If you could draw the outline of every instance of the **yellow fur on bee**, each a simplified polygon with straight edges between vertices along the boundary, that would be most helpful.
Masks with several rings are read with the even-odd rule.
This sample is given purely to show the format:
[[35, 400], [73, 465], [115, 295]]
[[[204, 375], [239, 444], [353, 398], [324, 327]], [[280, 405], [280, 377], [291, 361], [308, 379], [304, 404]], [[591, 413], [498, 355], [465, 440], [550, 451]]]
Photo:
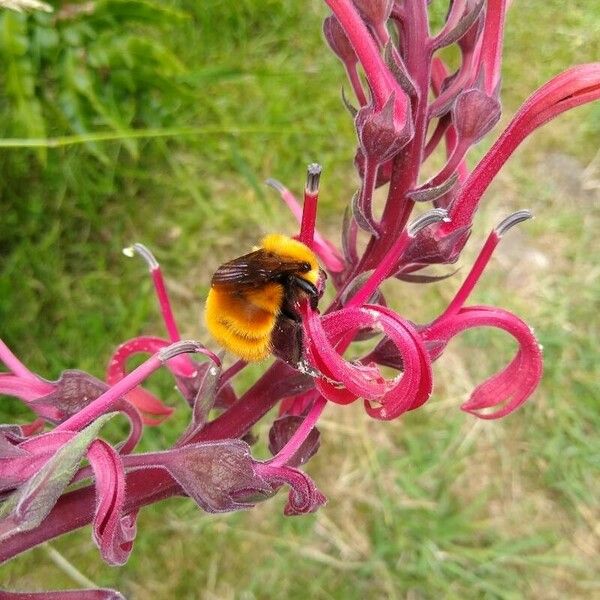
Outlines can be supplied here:
[[306, 245], [299, 241], [281, 234], [269, 234], [262, 239], [261, 243], [261, 247], [268, 251], [278, 255], [288, 257], [292, 259], [307, 262], [311, 267], [311, 271], [299, 275], [314, 285], [316, 285], [319, 277], [319, 265], [316, 256]]
[[205, 312], [205, 321], [208, 329], [217, 342], [230, 351], [247, 361], [256, 361], [267, 357], [270, 352], [270, 339], [283, 298], [284, 289], [280, 284], [269, 284], [256, 290], [247, 291], [242, 294], [232, 294], [217, 288], [211, 288], [207, 298]]

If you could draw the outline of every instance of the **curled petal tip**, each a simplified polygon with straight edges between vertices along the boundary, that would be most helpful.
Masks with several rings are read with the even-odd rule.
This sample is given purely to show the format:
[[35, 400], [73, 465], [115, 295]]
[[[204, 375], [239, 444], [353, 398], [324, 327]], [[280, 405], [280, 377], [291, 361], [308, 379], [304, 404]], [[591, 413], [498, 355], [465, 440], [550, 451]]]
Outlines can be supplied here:
[[186, 353], [203, 353], [208, 355], [212, 360], [218, 364], [220, 364], [218, 357], [204, 347], [200, 342], [193, 340], [183, 340], [172, 344], [160, 350], [158, 354], [159, 359], [164, 362], [178, 355]]
[[306, 191], [312, 194], [316, 194], [318, 192], [319, 186], [320, 177], [322, 172], [322, 166], [317, 163], [310, 163], [307, 168], [307, 172]]
[[286, 190], [285, 186], [279, 181], [273, 178], [267, 178], [269, 179], [265, 180], [265, 184], [273, 188], [279, 192], [282, 193]]
[[494, 230], [496, 234], [500, 237], [504, 235], [508, 231], [512, 228], [520, 223], [533, 218], [533, 214], [528, 210], [524, 209], [511, 214], [499, 223]]
[[131, 246], [125, 248], [124, 247], [122, 251], [125, 256], [132, 258], [137, 254], [143, 258], [147, 264], [150, 271], [152, 271], [159, 268], [159, 264], [151, 251], [144, 245], [140, 243], [136, 243]]
[[428, 211], [413, 221], [408, 227], [408, 233], [412, 238], [420, 231], [426, 227], [435, 223], [442, 222], [449, 222], [450, 221], [447, 210], [439, 208]]

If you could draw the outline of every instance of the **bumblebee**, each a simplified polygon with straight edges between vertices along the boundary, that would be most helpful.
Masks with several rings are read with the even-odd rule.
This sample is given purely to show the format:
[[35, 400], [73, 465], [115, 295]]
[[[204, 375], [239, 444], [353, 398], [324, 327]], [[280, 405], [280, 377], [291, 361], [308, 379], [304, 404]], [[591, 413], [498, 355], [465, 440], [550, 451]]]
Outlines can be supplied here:
[[305, 244], [281, 234], [271, 234], [262, 239], [259, 249], [221, 265], [213, 275], [205, 309], [205, 319], [208, 330], [220, 345], [246, 361], [256, 361], [266, 358], [272, 351], [272, 338], [276, 325], [283, 319], [299, 322], [300, 317], [297, 311], [297, 302], [303, 298], [308, 298], [313, 308], [316, 308], [319, 296], [317, 286], [320, 275], [320, 268], [316, 256]]

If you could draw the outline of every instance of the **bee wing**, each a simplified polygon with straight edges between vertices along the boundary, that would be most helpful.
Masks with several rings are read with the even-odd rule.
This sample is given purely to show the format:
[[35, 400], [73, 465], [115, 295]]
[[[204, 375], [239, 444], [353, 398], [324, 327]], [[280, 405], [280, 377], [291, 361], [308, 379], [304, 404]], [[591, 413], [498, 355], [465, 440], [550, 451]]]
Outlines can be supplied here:
[[300, 272], [304, 272], [310, 269], [310, 265], [301, 261], [288, 260], [263, 249], [258, 250], [235, 259], [220, 266], [212, 277], [212, 285], [221, 286], [233, 286], [258, 287], [266, 283], [276, 280], [285, 275]]

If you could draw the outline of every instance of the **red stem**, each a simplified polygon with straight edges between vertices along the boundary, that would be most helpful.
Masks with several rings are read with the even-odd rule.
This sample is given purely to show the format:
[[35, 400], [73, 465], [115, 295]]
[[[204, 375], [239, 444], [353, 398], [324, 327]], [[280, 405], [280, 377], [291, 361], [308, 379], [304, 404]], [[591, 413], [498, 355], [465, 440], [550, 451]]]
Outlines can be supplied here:
[[163, 361], [160, 357], [160, 353], [156, 353], [126, 376], [115, 384], [84, 408], [58, 425], [53, 431], [79, 431], [103, 414], [109, 412], [121, 399], [125, 395], [150, 376], [155, 371], [163, 365]]
[[39, 381], [39, 378], [26, 367], [12, 352], [4, 342], [0, 338], [0, 359], [13, 374], [30, 380]]
[[396, 240], [388, 252], [362, 287], [346, 302], [345, 307], [358, 306], [364, 304], [379, 287], [386, 278], [391, 275], [397, 264], [398, 259], [406, 249], [412, 239], [405, 230]]
[[318, 202], [318, 192], [312, 193], [305, 189], [304, 196], [304, 201], [299, 239], [303, 243], [311, 249], [313, 246], [316, 219], [316, 215]]
[[376, 107], [382, 109], [396, 85], [392, 82], [391, 77], [382, 59], [379, 51], [370, 33], [351, 0], [325, 0], [337, 18], [345, 32], [364, 70], [372, 91]]
[[314, 402], [309, 412], [302, 423], [279, 452], [268, 463], [272, 466], [284, 466], [295, 454], [311, 432], [322, 413], [328, 401], [320, 395]]
[[501, 238], [494, 229], [489, 235], [469, 273], [453, 299], [448, 305], [444, 312], [435, 320], [436, 323], [457, 312], [462, 308], [480, 278]]
[[551, 80], [529, 97], [504, 131], [472, 172], [465, 182], [460, 195], [454, 203], [450, 212], [451, 222], [440, 225], [440, 234], [448, 234], [460, 227], [470, 224], [481, 197], [500, 169], [524, 139], [536, 129], [566, 111], [600, 98], [600, 64], [589, 64], [572, 67]]
[[360, 106], [365, 106], [367, 103], [367, 99], [365, 95], [363, 87], [356, 67], [356, 63], [352, 64], [353, 65], [346, 64], [346, 72]]
[[173, 313], [171, 305], [166, 288], [162, 273], [160, 266], [155, 268], [151, 269], [151, 274], [160, 308], [169, 337], [172, 342], [178, 342], [181, 338]]
[[402, 234], [415, 204], [405, 196], [407, 191], [415, 187], [421, 166], [427, 128], [427, 113], [431, 68], [431, 48], [429, 36], [429, 27], [426, 2], [417, 1], [404, 3], [405, 18], [412, 26], [405, 29], [406, 56], [405, 61], [406, 67], [418, 90], [418, 97], [413, 106], [414, 136], [402, 153], [394, 159], [393, 170], [386, 203], [381, 220], [381, 237], [377, 240], [371, 239], [355, 273], [373, 268], [383, 260], [391, 245]]
[[484, 67], [484, 84], [486, 93], [491, 96], [497, 91], [497, 87], [500, 80], [501, 72], [503, 37], [503, 33], [506, 9], [506, 0], [487, 0], [485, 22], [479, 56], [479, 61]]

